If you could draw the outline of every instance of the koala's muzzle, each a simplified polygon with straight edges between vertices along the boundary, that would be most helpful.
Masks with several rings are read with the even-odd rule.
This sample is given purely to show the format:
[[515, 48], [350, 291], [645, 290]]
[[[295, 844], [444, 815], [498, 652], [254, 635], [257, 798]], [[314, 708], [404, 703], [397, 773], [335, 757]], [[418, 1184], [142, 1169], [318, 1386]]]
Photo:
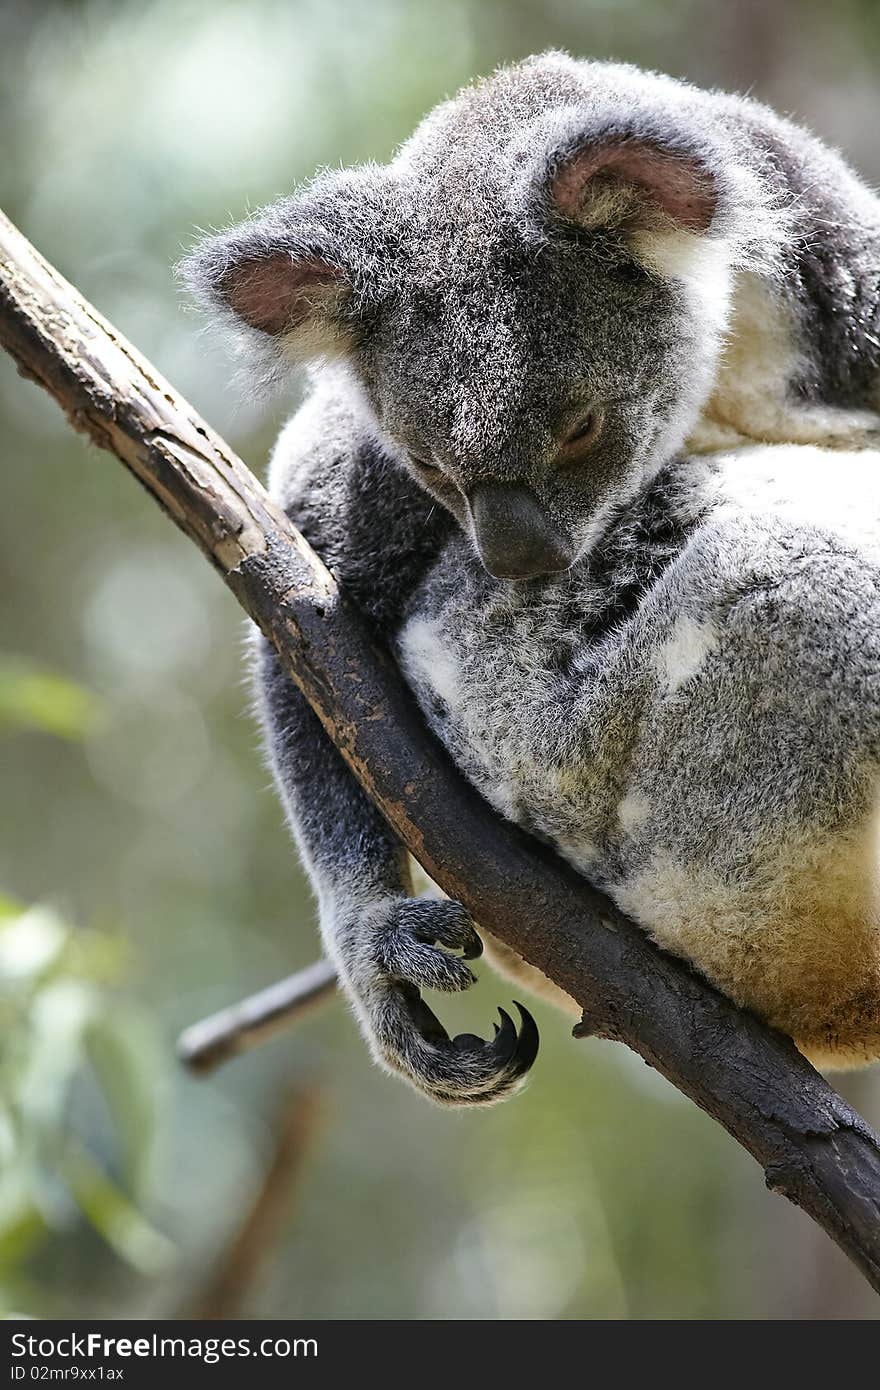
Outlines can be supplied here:
[[487, 571], [496, 578], [525, 579], [563, 572], [571, 566], [575, 557], [573, 545], [554, 525], [531, 490], [519, 484], [486, 483], [475, 486], [468, 497], [477, 549]]

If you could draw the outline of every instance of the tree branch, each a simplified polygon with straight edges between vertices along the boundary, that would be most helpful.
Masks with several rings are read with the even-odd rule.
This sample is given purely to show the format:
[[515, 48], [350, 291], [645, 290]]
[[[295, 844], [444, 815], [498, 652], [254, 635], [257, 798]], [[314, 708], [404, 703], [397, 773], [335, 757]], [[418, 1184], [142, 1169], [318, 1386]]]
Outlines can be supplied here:
[[178, 1058], [191, 1070], [199, 1074], [211, 1071], [221, 1063], [256, 1045], [292, 1022], [305, 1016], [335, 993], [337, 985], [336, 973], [330, 961], [320, 959], [302, 970], [188, 1027], [180, 1036], [177, 1046]]
[[500, 820], [456, 771], [442, 748], [431, 738], [391, 658], [374, 647], [360, 617], [340, 594], [331, 575], [233, 452], [116, 332], [4, 220], [0, 225], [0, 338], [23, 372], [52, 393], [76, 427], [119, 457], [215, 566], [246, 611], [265, 633], [363, 787], [428, 874], [480, 922], [579, 1001], [585, 1014], [577, 1035], [595, 1034], [624, 1041], [725, 1127], [763, 1166], [769, 1185], [804, 1209], [833, 1237], [880, 1292], [880, 1143], [868, 1126], [785, 1039], [742, 1012], [679, 962], [661, 952], [603, 896], [543, 847]]

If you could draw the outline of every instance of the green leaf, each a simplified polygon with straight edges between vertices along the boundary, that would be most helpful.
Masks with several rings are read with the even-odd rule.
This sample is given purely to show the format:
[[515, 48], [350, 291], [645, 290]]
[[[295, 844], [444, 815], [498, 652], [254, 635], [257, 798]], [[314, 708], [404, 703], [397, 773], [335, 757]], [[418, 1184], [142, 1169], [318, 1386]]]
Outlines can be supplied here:
[[166, 1083], [164, 1061], [154, 1031], [148, 1020], [129, 1004], [125, 1010], [108, 1004], [90, 1019], [85, 1038], [86, 1051], [114, 1119], [127, 1183], [134, 1195], [140, 1195], [146, 1190], [150, 1176]]
[[23, 1168], [19, 1165], [6, 1170], [0, 1180], [0, 1269], [9, 1269], [19, 1264], [46, 1233], [47, 1227], [44, 1217], [35, 1199]]
[[0, 657], [0, 731], [27, 729], [45, 732], [70, 740], [80, 740], [91, 730], [98, 713], [98, 702], [92, 694], [62, 675], [7, 655]]
[[30, 1013], [31, 1030], [27, 1063], [17, 1081], [17, 1107], [27, 1129], [47, 1140], [59, 1133], [63, 1123], [67, 1094], [75, 1074], [84, 1059], [83, 1036], [96, 1008], [96, 992], [92, 986], [76, 980], [62, 979], [50, 984], [38, 993]]
[[62, 1175], [83, 1213], [111, 1247], [130, 1265], [146, 1276], [153, 1277], [166, 1273], [174, 1261], [176, 1253], [173, 1243], [149, 1223], [107, 1176], [85, 1149], [69, 1146], [59, 1166]]

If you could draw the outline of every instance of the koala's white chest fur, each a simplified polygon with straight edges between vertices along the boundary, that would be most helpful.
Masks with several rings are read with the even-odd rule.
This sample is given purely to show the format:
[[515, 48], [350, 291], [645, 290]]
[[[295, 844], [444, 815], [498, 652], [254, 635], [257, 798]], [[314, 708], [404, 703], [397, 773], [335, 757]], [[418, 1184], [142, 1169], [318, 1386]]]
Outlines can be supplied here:
[[582, 592], [565, 580], [543, 586], [542, 598], [535, 602], [532, 586], [499, 585], [479, 572], [463, 541], [452, 546], [427, 590], [428, 603], [410, 618], [399, 635], [400, 662], [431, 723], [468, 777], [503, 815], [551, 841], [583, 872], [601, 873], [599, 842], [613, 841], [620, 803], [626, 799], [626, 751], [636, 734], [644, 687], [652, 673], [642, 669], [625, 670], [624, 650], [616, 650], [614, 637], [592, 646], [587, 637], [596, 601], [588, 586]]
[[620, 605], [623, 577], [611, 563], [599, 580], [583, 565], [560, 580], [522, 585], [498, 584], [483, 573], [464, 538], [453, 542], [423, 586], [398, 637], [398, 659], [428, 719], [466, 775], [500, 812], [553, 844], [669, 949], [688, 957], [725, 991], [798, 1039], [814, 1057], [856, 1060], [880, 1053], [880, 554], [877, 541], [880, 457], [826, 456], [806, 448], [743, 454], [707, 482], [714, 501], [664, 568]]

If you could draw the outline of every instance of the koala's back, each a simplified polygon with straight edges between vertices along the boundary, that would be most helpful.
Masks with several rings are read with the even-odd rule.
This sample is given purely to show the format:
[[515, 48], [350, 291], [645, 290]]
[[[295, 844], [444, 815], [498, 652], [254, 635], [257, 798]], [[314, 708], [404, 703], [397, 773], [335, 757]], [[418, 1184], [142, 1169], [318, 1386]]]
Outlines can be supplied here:
[[[538, 586], [499, 586], [483, 579], [461, 543], [454, 540], [415, 597], [399, 639], [400, 660], [431, 723], [475, 784], [505, 815], [550, 841], [663, 945], [696, 963], [724, 992], [792, 1035], [816, 1060], [849, 1063], [880, 1056], [880, 501], [875, 486], [877, 458], [841, 456], [833, 475], [819, 450], [779, 449], [668, 470], [605, 546], [605, 567]], [[640, 593], [630, 589], [634, 573], [643, 577]]]

